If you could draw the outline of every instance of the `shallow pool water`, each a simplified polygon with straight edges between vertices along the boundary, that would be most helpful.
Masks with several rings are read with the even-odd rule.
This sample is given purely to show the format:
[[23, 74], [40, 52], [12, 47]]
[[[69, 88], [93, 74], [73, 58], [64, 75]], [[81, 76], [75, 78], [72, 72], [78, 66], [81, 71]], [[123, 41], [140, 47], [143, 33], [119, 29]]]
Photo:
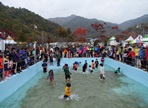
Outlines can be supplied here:
[[45, 74], [41, 72], [28, 82], [22, 87], [16, 91], [13, 95], [6, 99], [1, 103], [0, 104], [0, 108], [147, 108], [148, 106], [148, 88], [145, 87], [139, 83], [121, 74], [120, 75], [114, 74], [114, 70], [108, 66], [105, 66], [105, 73], [106, 71], [105, 77], [106, 77], [105, 81], [100, 81], [99, 78], [99, 69], [95, 69], [93, 73], [91, 74], [83, 74], [82, 75], [80, 66], [77, 72], [71, 70], [72, 73], [71, 78], [72, 76], [71, 84], [72, 94], [77, 96], [79, 98], [72, 100], [62, 100], [58, 97], [64, 94], [65, 85], [66, 83], [64, 77], [64, 73], [62, 69], [58, 69], [54, 70], [55, 74], [55, 79], [53, 83], [50, 83], [50, 81], [46, 79], [47, 74]]

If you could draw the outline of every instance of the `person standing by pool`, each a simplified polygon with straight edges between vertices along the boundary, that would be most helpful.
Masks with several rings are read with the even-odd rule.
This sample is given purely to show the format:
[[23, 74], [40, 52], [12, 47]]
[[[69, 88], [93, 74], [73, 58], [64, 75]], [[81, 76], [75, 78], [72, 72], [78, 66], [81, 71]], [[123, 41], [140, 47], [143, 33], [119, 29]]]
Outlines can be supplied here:
[[100, 80], [105, 80], [105, 73], [103, 64], [101, 62], [100, 67]]
[[65, 64], [64, 68], [65, 76], [66, 81], [70, 81], [71, 76], [69, 75], [71, 74], [69, 70], [68, 64]]

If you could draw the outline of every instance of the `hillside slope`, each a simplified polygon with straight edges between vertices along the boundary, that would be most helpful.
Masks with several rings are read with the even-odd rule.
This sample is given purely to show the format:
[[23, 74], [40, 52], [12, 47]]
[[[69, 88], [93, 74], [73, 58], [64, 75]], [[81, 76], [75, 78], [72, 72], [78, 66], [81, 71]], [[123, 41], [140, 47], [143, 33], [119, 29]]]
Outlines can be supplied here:
[[16, 35], [15, 39], [21, 41], [35, 41], [40, 40], [40, 38], [42, 34], [42, 32], [44, 33], [44, 37], [52, 36], [56, 34], [56, 30], [60, 25], [57, 24], [49, 21], [36, 14], [35, 13], [23, 8], [17, 8], [5, 6], [0, 2], [0, 31], [2, 32], [6, 31], [5, 32], [12, 36]]
[[120, 24], [119, 27], [124, 30], [130, 27], [138, 25], [142, 23], [148, 23], [148, 14], [144, 15], [138, 18], [126, 21]]

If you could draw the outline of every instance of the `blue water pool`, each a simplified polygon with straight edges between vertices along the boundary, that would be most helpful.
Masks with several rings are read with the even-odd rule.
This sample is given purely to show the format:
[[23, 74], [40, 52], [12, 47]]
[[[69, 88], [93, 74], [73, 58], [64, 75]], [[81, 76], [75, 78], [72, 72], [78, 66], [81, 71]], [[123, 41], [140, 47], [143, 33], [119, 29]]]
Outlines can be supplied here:
[[[98, 108], [110, 108], [108, 107], [115, 108], [147, 108], [148, 106], [148, 88], [142, 84], [130, 78], [123, 74], [118, 75], [114, 74], [114, 68], [106, 63], [105, 66], [105, 77], [106, 77], [105, 81], [101, 81], [97, 78], [99, 78], [99, 68], [95, 69], [94, 73], [90, 74], [83, 74], [81, 73], [81, 69], [83, 62], [87, 59], [83, 58], [85, 59], [68, 59], [64, 60], [64, 58], [61, 62], [61, 66], [57, 68], [56, 66], [49, 67], [48, 70], [50, 69], [54, 69], [55, 75], [55, 80], [53, 84], [52, 84], [47, 80], [46, 79], [47, 74], [44, 74], [41, 70], [33, 77], [10, 96], [4, 100], [0, 103], [0, 108], [42, 108], [51, 108], [49, 107], [58, 108], [91, 108], [89, 107]], [[72, 78], [71, 83], [72, 94], [77, 96], [78, 98], [73, 100], [67, 101], [62, 100], [58, 98], [59, 96], [63, 95], [66, 82], [65, 81], [64, 77], [64, 73], [62, 69], [63, 64], [67, 63], [72, 66], [72, 65], [75, 60], [80, 60], [82, 64], [79, 67], [78, 71], [76, 72], [72, 71], [71, 69], [72, 74]], [[88, 64], [90, 64], [92, 59], [93, 58], [90, 58], [86, 60], [88, 60]]]

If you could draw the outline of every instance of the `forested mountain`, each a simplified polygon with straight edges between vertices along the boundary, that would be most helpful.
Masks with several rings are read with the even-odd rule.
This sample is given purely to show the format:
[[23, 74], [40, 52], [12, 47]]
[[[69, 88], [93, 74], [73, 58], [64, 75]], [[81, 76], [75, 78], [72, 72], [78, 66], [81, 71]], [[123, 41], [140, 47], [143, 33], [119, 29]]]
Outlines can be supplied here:
[[16, 39], [16, 40], [23, 41], [41, 41], [41, 35], [43, 35], [44, 40], [42, 41], [51, 41], [52, 37], [54, 37], [55, 36], [57, 32], [57, 28], [61, 26], [53, 22], [51, 22], [47, 20], [36, 14], [35, 13], [23, 8], [17, 8], [5, 6], [0, 2], [0, 32], [4, 32], [9, 35], [10, 35]]
[[[105, 27], [106, 31], [105, 35], [107, 36], [111, 36], [114, 35], [118, 36], [119, 39], [125, 39], [129, 37], [130, 36], [136, 37], [139, 34], [143, 35], [148, 34], [148, 15], [143, 15], [145, 16], [142, 16], [138, 18], [131, 20], [125, 22], [120, 24], [115, 24], [108, 22], [104, 22], [106, 23]], [[94, 30], [91, 25], [95, 23], [96, 22], [102, 23], [103, 25], [104, 21], [102, 21], [95, 19], [89, 19], [74, 15], [73, 15], [66, 17], [50, 18], [49, 19], [49, 20], [59, 24], [60, 25], [67, 28], [67, 27], [72, 29], [74, 31], [78, 28], [85, 28], [90, 29], [90, 32], [88, 33], [91, 35], [89, 36], [94, 38], [99, 36], [97, 31]], [[94, 35], [95, 33], [95, 37]]]
[[77, 30], [79, 28], [84, 28], [89, 29], [89, 31], [88, 35], [94, 36], [94, 35], [98, 36], [98, 31], [97, 31], [92, 28], [92, 24], [95, 24], [97, 21], [100, 25], [101, 24], [105, 23], [105, 30], [106, 34], [114, 34], [116, 32], [120, 32], [121, 30], [119, 29], [115, 31], [116, 30], [112, 30], [113, 25], [114, 26], [118, 26], [118, 25], [113, 23], [101, 21], [102, 20], [92, 19], [88, 19], [80, 16], [73, 15], [66, 17], [50, 18], [49, 17], [49, 21], [52, 21], [59, 24], [60, 25], [64, 27], [69, 28], [73, 31]]
[[[101, 23], [105, 21], [101, 21], [96, 19], [89, 19], [74, 15], [70, 15], [72, 16], [65, 17], [49, 18], [50, 21], [57, 23], [62, 26], [71, 28], [73, 30], [77, 29], [78, 27], [82, 27], [89, 28], [92, 23], [97, 22], [101, 22]], [[126, 21], [120, 24], [116, 24], [108, 22], [106, 22], [109, 27], [115, 26], [119, 26], [119, 29], [125, 30], [131, 27], [136, 26], [140, 24], [143, 24], [148, 23], [148, 14], [146, 14], [142, 16], [131, 20]]]

